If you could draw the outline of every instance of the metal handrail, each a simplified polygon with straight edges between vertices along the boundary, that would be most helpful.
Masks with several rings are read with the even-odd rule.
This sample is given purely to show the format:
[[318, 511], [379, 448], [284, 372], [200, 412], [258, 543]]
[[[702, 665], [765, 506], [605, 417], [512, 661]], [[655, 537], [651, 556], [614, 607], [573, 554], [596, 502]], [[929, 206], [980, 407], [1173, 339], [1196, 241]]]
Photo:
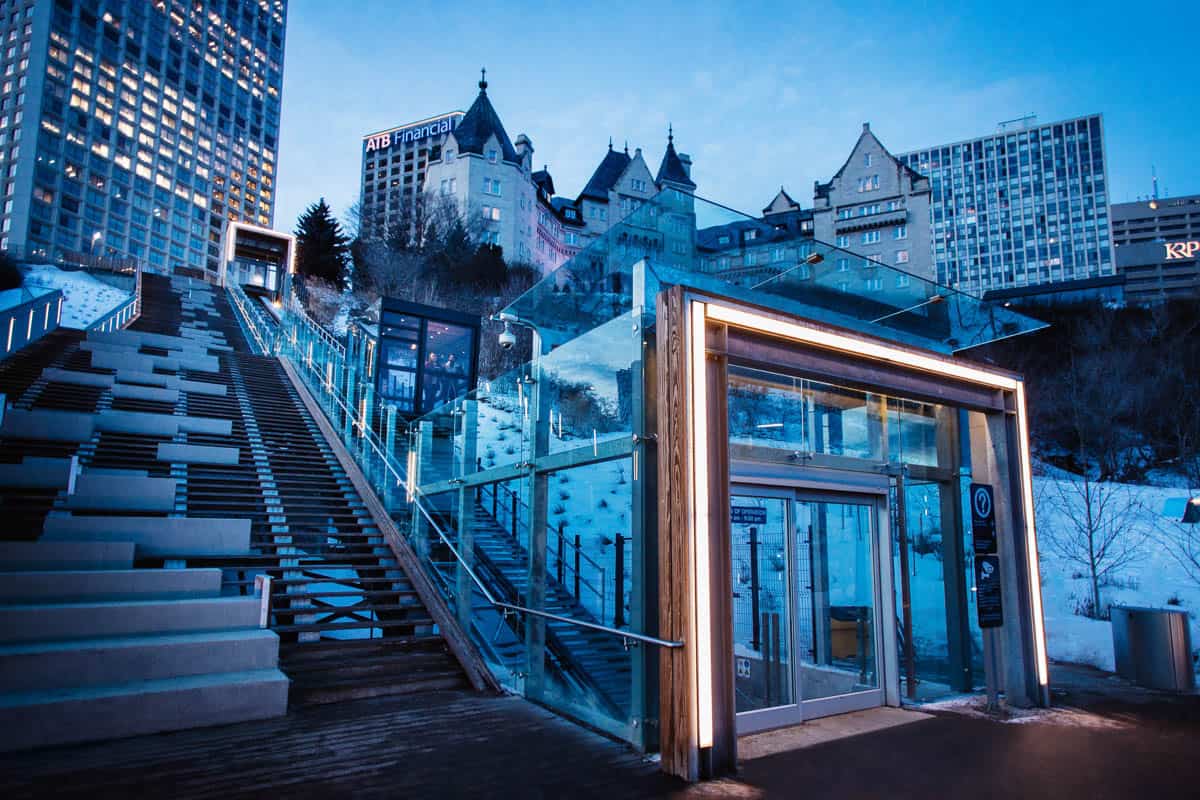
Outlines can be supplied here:
[[415, 493], [411, 502], [422, 514], [450, 552], [467, 573], [489, 604], [495, 607], [593, 629], [617, 636], [627, 641], [642, 642], [668, 648], [683, 648], [684, 641], [667, 640], [656, 637], [629, 631], [625, 631], [596, 623], [591, 623], [580, 620], [497, 600], [464, 559]]
[[[494, 607], [554, 620], [569, 624], [596, 630], [620, 637], [627, 646], [629, 641], [640, 642], [668, 648], [683, 648], [684, 641], [668, 640], [563, 616], [497, 600], [486, 587], [434, 519], [422, 501], [424, 496], [414, 484], [410, 489], [410, 501], [426, 519], [457, 561], [463, 568], [488, 602]], [[397, 486], [405, 484], [405, 476], [391, 463], [392, 459], [372, 440], [375, 434], [369, 427], [357, 426], [362, 431], [361, 435], [379, 456], [384, 469], [395, 477]], [[293, 294], [288, 311], [304, 318], [308, 325], [332, 341], [326, 332], [309, 319], [300, 306], [297, 298]], [[330, 398], [353, 419], [355, 415], [335, 393], [325, 390]], [[343, 354], [345, 349], [338, 347]]]
[[[563, 531], [552, 525], [546, 524], [547, 531], [556, 537], [561, 547], [570, 549], [578, 555], [580, 559], [600, 574], [599, 587], [589, 580], [566, 559], [561, 557], [557, 551], [547, 548], [547, 566], [549, 567], [552, 555], [558, 564], [563, 564], [563, 573], [569, 572], [577, 578], [579, 584], [587, 587], [598, 600], [600, 619], [606, 619], [608, 611], [606, 588], [608, 571], [606, 566], [598, 562], [586, 553], [583, 548], [568, 540]], [[498, 497], [496, 490], [502, 491], [511, 498], [515, 498], [519, 507], [527, 509], [528, 505], [518, 494], [497, 482], [480, 486], [481, 493], [491, 489], [493, 497]], [[582, 605], [584, 599], [578, 595], [571, 595]], [[511, 515], [512, 511], [504, 504], [503, 508]], [[519, 525], [519, 514], [513, 524]], [[614, 602], [620, 602], [622, 598], [614, 598]], [[495, 521], [500, 524], [498, 516]]]

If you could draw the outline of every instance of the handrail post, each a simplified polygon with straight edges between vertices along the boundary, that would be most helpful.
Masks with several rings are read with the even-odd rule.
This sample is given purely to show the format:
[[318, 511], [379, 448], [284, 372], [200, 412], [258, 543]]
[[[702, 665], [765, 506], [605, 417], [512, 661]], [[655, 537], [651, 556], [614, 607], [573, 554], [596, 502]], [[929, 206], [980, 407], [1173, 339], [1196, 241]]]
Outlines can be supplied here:
[[624, 550], [626, 538], [623, 534], [618, 532], [615, 537], [615, 576], [614, 615], [613, 626], [620, 629], [625, 623], [623, 601], [624, 566], [625, 559]]
[[514, 539], [518, 539], [518, 497], [516, 492], [510, 492], [511, 504], [511, 509], [510, 524], [511, 534]]
[[574, 537], [574, 559], [573, 594], [578, 602], [580, 598], [580, 571], [581, 549], [581, 536], [577, 532]]
[[490, 486], [492, 498], [492, 517], [498, 521], [498, 506], [499, 484], [492, 484]]
[[557, 527], [557, 535], [558, 539], [557, 546], [557, 556], [556, 575], [558, 584], [563, 586], [564, 576], [565, 538], [564, 531], [565, 521], [559, 520]]

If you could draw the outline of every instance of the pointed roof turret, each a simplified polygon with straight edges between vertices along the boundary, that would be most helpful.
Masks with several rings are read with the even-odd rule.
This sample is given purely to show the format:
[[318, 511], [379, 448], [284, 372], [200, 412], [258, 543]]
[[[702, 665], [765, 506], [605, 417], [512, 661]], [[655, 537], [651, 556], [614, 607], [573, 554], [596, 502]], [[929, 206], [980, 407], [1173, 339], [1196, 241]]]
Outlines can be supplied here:
[[486, 69], [481, 69], [481, 78], [478, 84], [480, 92], [474, 102], [454, 129], [453, 134], [461, 152], [485, 155], [484, 148], [489, 138], [495, 136], [501, 151], [500, 156], [506, 162], [520, 162], [519, 158], [512, 143], [487, 95]]
[[609, 191], [615, 184], [632, 160], [628, 153], [616, 152], [612, 147], [612, 142], [610, 137], [609, 149], [580, 194], [580, 198], [587, 198], [600, 201], [607, 201]]
[[681, 158], [676, 152], [673, 142], [673, 126], [669, 126], [668, 144], [655, 180], [661, 187], [665, 182], [695, 190], [696, 185], [690, 178]]

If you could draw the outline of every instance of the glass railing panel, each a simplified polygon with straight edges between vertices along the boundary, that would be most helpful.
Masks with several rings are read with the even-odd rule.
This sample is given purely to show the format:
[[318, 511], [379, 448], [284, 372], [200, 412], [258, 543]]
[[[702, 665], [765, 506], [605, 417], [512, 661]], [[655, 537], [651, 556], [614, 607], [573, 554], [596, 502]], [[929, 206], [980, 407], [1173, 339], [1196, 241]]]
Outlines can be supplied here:
[[634, 381], [640, 374], [641, 344], [640, 330], [633, 313], [627, 312], [550, 352], [539, 361], [540, 379], [548, 397], [544, 402], [550, 416], [549, 453], [582, 448], [598, 453], [600, 443], [631, 437], [633, 430]]

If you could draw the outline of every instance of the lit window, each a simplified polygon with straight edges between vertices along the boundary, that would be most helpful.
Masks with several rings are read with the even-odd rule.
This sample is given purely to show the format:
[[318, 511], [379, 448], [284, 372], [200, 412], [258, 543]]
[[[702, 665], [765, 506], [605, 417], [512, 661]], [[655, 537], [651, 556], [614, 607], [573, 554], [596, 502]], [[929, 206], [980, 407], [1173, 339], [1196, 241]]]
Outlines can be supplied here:
[[909, 262], [909, 250], [898, 250], [896, 253], [896, 263], [900, 264], [904, 264]]

